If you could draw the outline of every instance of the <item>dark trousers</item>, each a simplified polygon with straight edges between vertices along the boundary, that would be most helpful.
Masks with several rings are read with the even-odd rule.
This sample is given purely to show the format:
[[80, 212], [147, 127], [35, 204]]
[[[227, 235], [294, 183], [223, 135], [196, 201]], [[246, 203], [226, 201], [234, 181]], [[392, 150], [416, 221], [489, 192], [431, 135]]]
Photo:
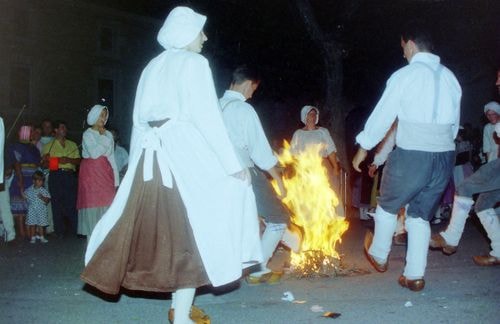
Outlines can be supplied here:
[[59, 235], [64, 234], [76, 234], [77, 226], [77, 212], [76, 208], [77, 188], [77, 180], [75, 172], [69, 171], [59, 170], [50, 172], [49, 190], [51, 195], [52, 209], [53, 213], [54, 229], [55, 233]]
[[475, 209], [476, 213], [494, 207], [500, 199], [500, 159], [497, 159], [484, 165], [471, 175], [462, 181], [456, 189], [456, 195], [472, 198], [473, 194], [480, 193], [475, 204]]
[[410, 150], [405, 150], [398, 147], [391, 152], [385, 166], [381, 182], [380, 195], [378, 203], [384, 210], [395, 215], [399, 212], [400, 208], [408, 204], [407, 216], [421, 218], [428, 221], [432, 218], [436, 210], [442, 195], [448, 183], [453, 171], [455, 155], [455, 151], [439, 152], [430, 152]]

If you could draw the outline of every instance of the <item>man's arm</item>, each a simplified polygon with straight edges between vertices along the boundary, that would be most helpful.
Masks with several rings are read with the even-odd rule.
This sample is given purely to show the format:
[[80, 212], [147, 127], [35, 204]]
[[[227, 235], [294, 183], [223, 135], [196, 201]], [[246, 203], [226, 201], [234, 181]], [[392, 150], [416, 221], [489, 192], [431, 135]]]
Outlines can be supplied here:
[[286, 190], [280, 174], [276, 166], [274, 166], [270, 169], [266, 171], [271, 175], [271, 176], [277, 183], [280, 192], [278, 195], [278, 196], [280, 199], [284, 199], [286, 196]]

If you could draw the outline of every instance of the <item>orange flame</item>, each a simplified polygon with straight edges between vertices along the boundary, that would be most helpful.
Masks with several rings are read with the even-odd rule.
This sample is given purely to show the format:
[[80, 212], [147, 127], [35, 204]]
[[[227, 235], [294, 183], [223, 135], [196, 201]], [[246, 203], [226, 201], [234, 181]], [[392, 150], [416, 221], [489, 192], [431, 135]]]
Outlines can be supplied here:
[[[339, 203], [338, 196], [331, 187], [327, 171], [323, 164], [323, 159], [320, 153], [324, 145], [309, 145], [302, 153], [293, 156], [288, 142], [284, 140], [284, 148], [278, 159], [284, 167], [293, 169], [291, 174], [285, 174], [283, 178], [284, 185], [287, 191], [287, 195], [283, 202], [292, 212], [292, 222], [304, 230], [300, 253], [292, 253], [291, 264], [296, 269], [304, 269], [308, 271], [319, 272], [321, 267], [330, 265], [332, 258], [339, 259], [339, 255], [335, 248], [337, 244], [341, 242], [341, 236], [348, 228], [348, 223], [344, 217], [338, 216], [335, 212], [335, 208]], [[273, 182], [274, 187], [278, 192], [277, 185]], [[318, 256], [322, 260], [317, 260]]]

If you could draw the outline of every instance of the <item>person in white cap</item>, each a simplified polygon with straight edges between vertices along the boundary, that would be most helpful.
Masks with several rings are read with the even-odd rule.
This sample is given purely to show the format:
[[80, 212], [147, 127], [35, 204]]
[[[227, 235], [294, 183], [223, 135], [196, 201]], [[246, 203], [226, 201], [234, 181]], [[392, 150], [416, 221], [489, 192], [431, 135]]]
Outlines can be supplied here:
[[484, 111], [485, 115], [489, 122], [484, 126], [483, 131], [483, 153], [486, 153], [488, 163], [498, 158], [499, 149], [500, 145], [496, 142], [494, 137], [495, 127], [500, 118], [500, 103], [493, 101], [488, 103], [484, 107]]
[[408, 204], [405, 222], [408, 238], [405, 270], [398, 280], [400, 285], [413, 291], [421, 291], [425, 285], [424, 277], [427, 261], [428, 247], [431, 234], [429, 221], [433, 216], [443, 192], [451, 176], [454, 164], [455, 152], [454, 140], [459, 128], [461, 88], [454, 74], [440, 63], [440, 58], [431, 53], [432, 43], [431, 38], [425, 27], [417, 22], [413, 22], [406, 25], [401, 35], [401, 46], [405, 57], [409, 64], [392, 74], [387, 83], [385, 91], [367, 121], [362, 132], [357, 135], [356, 140], [360, 146], [352, 162], [354, 169], [360, 173], [360, 165], [367, 155], [367, 151], [380, 143], [397, 117], [396, 149], [389, 155], [382, 178], [379, 198], [375, 216], [375, 233], [367, 232], [364, 246], [367, 259], [378, 272], [387, 272], [389, 255], [398, 212], [401, 208]]
[[108, 119], [108, 111], [107, 107], [100, 105], [94, 105], [87, 115], [87, 124], [91, 126], [83, 133], [82, 144], [82, 158], [79, 171], [78, 192], [76, 207], [78, 211], [78, 222], [77, 233], [85, 236], [89, 239], [93, 229], [112, 202], [119, 183], [119, 175], [117, 166], [115, 161], [113, 136], [110, 131], [106, 130], [105, 125]]
[[[320, 152], [323, 159], [323, 165], [326, 169], [328, 173], [330, 183], [333, 190], [340, 196], [340, 167], [337, 158], [337, 149], [328, 129], [318, 126], [319, 118], [319, 109], [316, 107], [308, 105], [301, 108], [300, 116], [304, 127], [296, 130], [293, 135], [290, 144], [290, 150], [293, 155], [298, 155], [302, 152], [309, 146], [315, 144], [321, 144], [324, 146]], [[339, 203], [335, 209], [337, 216], [345, 217], [344, 206], [339, 198]]]
[[243, 268], [262, 261], [256, 207], [248, 170], [241, 165], [230, 141], [223, 121], [208, 61], [200, 53], [207, 38], [202, 29], [207, 18], [186, 7], [176, 7], [169, 14], [158, 35], [158, 40], [165, 50], [148, 64], [143, 71], [138, 85], [134, 107], [129, 166], [112, 204], [96, 226], [89, 241], [85, 257], [86, 266], [81, 275], [82, 280], [107, 293], [118, 294], [121, 286], [128, 289], [161, 292], [174, 292], [168, 319], [176, 323], [210, 323], [209, 317], [192, 305], [196, 288], [205, 285], [221, 286], [241, 278]]

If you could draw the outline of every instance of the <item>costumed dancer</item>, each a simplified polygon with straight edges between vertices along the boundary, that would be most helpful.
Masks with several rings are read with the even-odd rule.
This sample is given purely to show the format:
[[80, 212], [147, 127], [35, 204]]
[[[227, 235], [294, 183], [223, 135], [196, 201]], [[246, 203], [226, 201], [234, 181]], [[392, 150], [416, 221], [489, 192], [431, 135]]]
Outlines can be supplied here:
[[[265, 134], [259, 118], [254, 108], [246, 100], [250, 99], [261, 81], [256, 72], [245, 66], [241, 66], [235, 69], [230, 87], [220, 100], [221, 107], [225, 124], [228, 130], [229, 137], [243, 166], [249, 168], [252, 180], [252, 187], [256, 197], [258, 215], [264, 219], [266, 226], [261, 239], [263, 258], [259, 271], [250, 274], [246, 279], [249, 284], [271, 283], [278, 283], [282, 274], [278, 272], [273, 272], [266, 266], [281, 240], [289, 222], [290, 215], [288, 210], [281, 201], [285, 197], [286, 192], [279, 172], [276, 167], [278, 161], [272, 150]], [[264, 171], [268, 173], [277, 183], [280, 190], [279, 198], [265, 175]]]
[[399, 280], [400, 285], [414, 291], [422, 290], [425, 285], [424, 277], [427, 260], [428, 247], [431, 233], [429, 221], [434, 214], [442, 194], [448, 183], [453, 169], [455, 154], [455, 138], [459, 127], [461, 88], [454, 74], [440, 63], [440, 58], [431, 53], [432, 45], [430, 36], [423, 26], [416, 23], [409, 23], [401, 35], [401, 46], [405, 57], [409, 64], [395, 72], [389, 79], [383, 94], [367, 121], [362, 132], [357, 135], [356, 140], [360, 146], [353, 160], [353, 168], [360, 172], [359, 165], [367, 157], [367, 152], [383, 139], [393, 122], [398, 118], [398, 128], [396, 134], [396, 149], [390, 154], [383, 173], [378, 204], [375, 215], [375, 233], [367, 232], [365, 239], [365, 253], [369, 261], [378, 272], [386, 272], [388, 264], [388, 258], [400, 208], [408, 204], [405, 223], [408, 237], [405, 269]]
[[[498, 159], [499, 152], [497, 151], [497, 157], [489, 156], [490, 161], [464, 180], [457, 186], [455, 196], [450, 223], [445, 231], [435, 234], [431, 238], [429, 246], [434, 249], [440, 249], [445, 255], [450, 255], [456, 252], [467, 219], [471, 208], [474, 203], [473, 195], [479, 193], [475, 204], [474, 209], [490, 240], [492, 250], [486, 255], [473, 256], [473, 261], [478, 265], [483, 266], [500, 265], [500, 224], [497, 209], [494, 208], [500, 200], [500, 159]], [[500, 144], [500, 122], [495, 119], [494, 129], [491, 133], [492, 141], [497, 144]], [[485, 113], [491, 110], [497, 114], [500, 114], [500, 105], [490, 103], [485, 106]], [[497, 74], [497, 80], [496, 84], [500, 94], [500, 69]]]
[[[304, 151], [308, 146], [316, 144], [323, 144], [323, 148], [320, 153], [323, 158], [323, 166], [326, 168], [330, 182], [332, 188], [339, 197], [340, 195], [340, 167], [337, 159], [336, 150], [337, 152], [336, 146], [329, 132], [326, 128], [318, 126], [317, 125], [319, 121], [319, 109], [313, 106], [303, 106], [300, 113], [301, 121], [305, 126], [302, 128], [295, 131], [290, 144], [290, 149], [293, 155], [297, 155]], [[343, 217], [345, 216], [344, 206], [339, 198], [339, 204], [335, 207], [336, 215]]]
[[118, 169], [115, 161], [113, 136], [111, 132], [105, 129], [105, 125], [108, 119], [108, 111], [107, 107], [100, 105], [95, 105], [89, 112], [87, 116], [87, 122], [91, 127], [86, 130], [83, 134], [82, 145], [82, 160], [80, 165], [78, 187], [77, 205], [78, 215], [78, 224], [77, 233], [89, 237], [93, 229], [112, 202], [119, 183], [119, 178]]
[[16, 236], [13, 217], [10, 207], [10, 202], [8, 180], [3, 178], [7, 176], [4, 172], [5, 165], [4, 158], [5, 134], [5, 130], [3, 120], [0, 116], [0, 216], [2, 220], [3, 226], [6, 233], [6, 241], [8, 242], [14, 240]]
[[158, 35], [158, 41], [166, 49], [150, 62], [142, 72], [135, 98], [129, 167], [112, 204], [96, 226], [90, 238], [85, 258], [86, 267], [81, 275], [82, 280], [107, 293], [117, 294], [122, 286], [128, 289], [173, 293], [172, 307], [169, 312], [169, 319], [175, 323], [210, 323], [208, 316], [192, 305], [196, 288], [205, 285], [221, 286], [241, 278], [243, 267], [262, 261], [256, 207], [248, 170], [241, 166], [231, 144], [224, 125], [208, 61], [200, 53], [207, 38], [202, 30], [207, 18], [186, 7], [177, 7], [171, 11]]

